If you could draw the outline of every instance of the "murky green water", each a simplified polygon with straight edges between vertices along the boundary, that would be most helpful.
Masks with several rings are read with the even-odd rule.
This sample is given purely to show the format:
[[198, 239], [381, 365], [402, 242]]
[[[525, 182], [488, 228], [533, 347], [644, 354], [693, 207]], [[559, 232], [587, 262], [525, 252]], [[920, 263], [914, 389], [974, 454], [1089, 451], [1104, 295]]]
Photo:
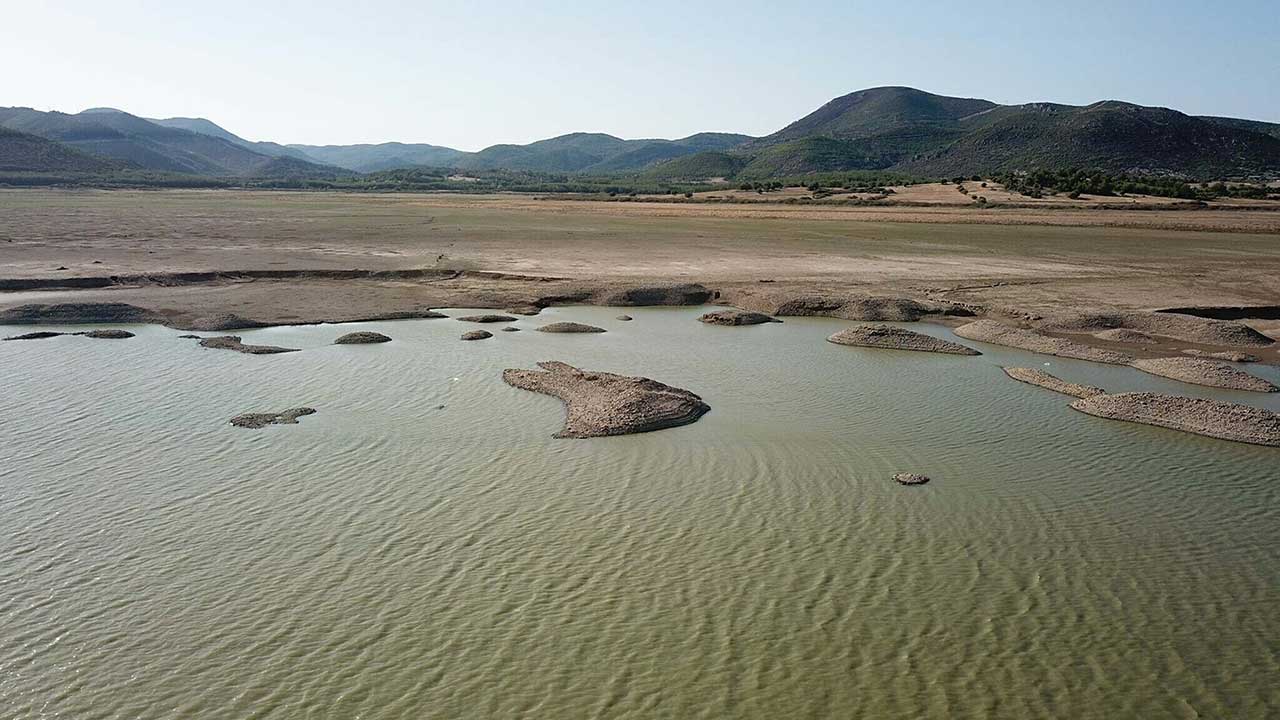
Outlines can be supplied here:
[[[973, 358], [840, 347], [822, 340], [845, 322], [807, 318], [749, 328], [708, 327], [693, 321], [700, 309], [628, 309], [635, 322], [615, 322], [616, 308], [563, 308], [517, 323], [527, 330], [558, 318], [592, 322], [611, 332], [592, 336], [504, 333], [483, 342], [460, 343], [463, 322], [435, 320], [264, 329], [242, 333], [248, 341], [305, 348], [300, 354], [255, 357], [201, 348], [169, 329], [145, 326], [126, 342], [74, 338], [0, 344], [0, 718], [898, 718], [1265, 718], [1280, 715], [1280, 451], [1088, 417], [1068, 409], [1067, 398], [1004, 378], [1000, 364], [1029, 365], [1113, 390], [1154, 389], [1280, 407], [1280, 397], [1212, 391], [1115, 368], [977, 345], [989, 354]], [[551, 359], [669, 382], [699, 392], [714, 409], [695, 425], [646, 435], [592, 440], [552, 440], [562, 418], [559, 401], [504, 386], [499, 370]], [[298, 425], [245, 431], [226, 424], [234, 414], [300, 406], [319, 408]], [[386, 331], [396, 342], [374, 346], [331, 346], [332, 339], [354, 328]], [[898, 470], [930, 474], [932, 485], [905, 489], [888, 480]], [[1277, 368], [1251, 368], [1277, 382]]]

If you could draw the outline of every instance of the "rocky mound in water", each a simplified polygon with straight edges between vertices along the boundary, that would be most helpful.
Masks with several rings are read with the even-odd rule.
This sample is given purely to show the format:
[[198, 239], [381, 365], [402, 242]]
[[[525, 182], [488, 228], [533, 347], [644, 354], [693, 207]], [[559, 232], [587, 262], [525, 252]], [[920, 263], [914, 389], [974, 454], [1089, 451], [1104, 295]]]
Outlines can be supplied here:
[[1264, 347], [1274, 344], [1273, 340], [1245, 324], [1234, 321], [1220, 320], [1168, 313], [1131, 311], [1127, 312], [1093, 313], [1071, 315], [1047, 319], [1040, 327], [1050, 331], [1094, 333], [1111, 329], [1125, 329], [1206, 345], [1253, 347]]
[[923, 475], [912, 473], [895, 473], [892, 478], [895, 482], [904, 485], [921, 485], [930, 482], [930, 478]]
[[1024, 383], [1034, 385], [1060, 393], [1080, 398], [1086, 398], [1105, 393], [1103, 389], [1097, 387], [1073, 383], [1062, 380], [1046, 372], [1036, 369], [1016, 367], [1004, 367], [1003, 370], [1009, 377]]
[[693, 283], [665, 284], [606, 290], [592, 296], [592, 304], [611, 306], [655, 306], [698, 305], [703, 304], [712, 298], [712, 292], [702, 285]]
[[1159, 341], [1147, 334], [1140, 331], [1132, 330], [1125, 328], [1117, 328], [1094, 333], [1094, 337], [1108, 341], [1135, 344], [1157, 344]]
[[828, 342], [843, 345], [952, 354], [973, 356], [980, 355], [978, 351], [959, 344], [902, 328], [882, 325], [858, 325], [837, 332], [827, 338]]
[[484, 330], [474, 330], [463, 333], [461, 336], [461, 340], [468, 341], [480, 340], [494, 337], [493, 334]]
[[615, 318], [620, 321], [632, 321], [633, 319], [630, 315], [619, 315]]
[[373, 344], [389, 342], [393, 339], [380, 333], [369, 331], [359, 331], [343, 335], [335, 340], [334, 344], [340, 345], [347, 344]]
[[1097, 395], [1071, 402], [1072, 408], [1090, 415], [1167, 428], [1214, 438], [1268, 446], [1280, 446], [1280, 414], [1251, 406], [1212, 400], [1141, 392]]
[[246, 354], [257, 355], [286, 353], [300, 351], [296, 349], [264, 345], [251, 345], [243, 344], [240, 336], [218, 336], [200, 339], [199, 344], [205, 348], [230, 350]]
[[477, 315], [461, 316], [456, 319], [460, 321], [478, 323], [492, 323], [513, 322], [518, 319], [512, 316], [499, 314], [481, 314]]
[[726, 326], [736, 326], [753, 325], [769, 323], [779, 323], [783, 321], [762, 313], [732, 309], [711, 311], [697, 318], [701, 323]]
[[266, 323], [250, 319], [231, 313], [221, 313], [213, 315], [199, 316], [193, 319], [177, 321], [177, 323], [183, 329], [198, 331], [220, 331], [266, 327]]
[[81, 332], [70, 332], [40, 331], [2, 338], [4, 341], [17, 340], [35, 340], [66, 336], [82, 336], [95, 339], [125, 339], [135, 337], [135, 333], [117, 329], [106, 329]]
[[1132, 363], [1133, 367], [1148, 373], [1193, 384], [1226, 389], [1262, 392], [1277, 392], [1279, 388], [1266, 380], [1225, 364], [1198, 358], [1179, 358], [1140, 359]]
[[1259, 362], [1259, 357], [1251, 354], [1239, 351], [1232, 351], [1210, 352], [1194, 349], [1185, 349], [1181, 352], [1195, 357], [1241, 363], [1250, 363]]
[[127, 324], [161, 322], [166, 319], [154, 312], [143, 308], [123, 303], [67, 303], [45, 304], [36, 303], [20, 305], [0, 311], [0, 324], [79, 324], [108, 323]]
[[991, 320], [978, 320], [955, 329], [955, 335], [972, 340], [1007, 346], [1044, 354], [1111, 364], [1129, 364], [1135, 358], [1124, 353], [1092, 347], [1070, 340], [1048, 336], [1036, 331], [1013, 327]]
[[520, 332], [521, 328], [513, 326], [506, 326], [500, 329], [503, 332]]
[[727, 301], [739, 307], [776, 316], [807, 316], [828, 317], [858, 321], [905, 322], [917, 321], [928, 315], [973, 315], [968, 311], [955, 306], [933, 303], [924, 303], [910, 298], [898, 297], [857, 295], [838, 293], [821, 293], [801, 294], [768, 292], [758, 293], [753, 292], [734, 296]]
[[583, 371], [561, 362], [539, 362], [540, 370], [506, 369], [503, 373], [504, 382], [515, 387], [557, 397], [567, 405], [564, 427], [555, 437], [568, 438], [585, 438], [647, 432], [692, 423], [710, 410], [697, 394], [643, 377], [630, 377], [601, 372]]
[[536, 331], [550, 333], [602, 333], [607, 331], [603, 328], [576, 322], [556, 322], [536, 328]]
[[298, 418], [316, 413], [315, 409], [307, 407], [300, 407], [277, 413], [251, 413], [235, 416], [230, 420], [230, 424], [240, 427], [255, 429], [259, 429], [271, 424], [297, 424]]

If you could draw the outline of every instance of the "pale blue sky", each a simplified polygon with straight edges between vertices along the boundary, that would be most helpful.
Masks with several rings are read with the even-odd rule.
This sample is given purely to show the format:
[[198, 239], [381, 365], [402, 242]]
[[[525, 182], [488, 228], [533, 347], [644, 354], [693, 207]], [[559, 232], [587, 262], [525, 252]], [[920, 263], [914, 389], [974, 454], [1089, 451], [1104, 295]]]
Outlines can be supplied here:
[[765, 135], [841, 94], [871, 86], [908, 85], [934, 92], [1012, 103], [1043, 100], [1079, 104], [1117, 98], [1190, 112], [1280, 121], [1280, 0], [1125, 2], [754, 2], [529, 3], [368, 0], [361, 2], [143, 2], [84, 0], [5, 3], [0, 39], [6, 70], [0, 81], [0, 104], [70, 111], [107, 104], [144, 116], [204, 116], [249, 139], [320, 144], [396, 140], [433, 143], [471, 150], [500, 142], [524, 142], [572, 131], [601, 131], [624, 137], [677, 137], [708, 129]]

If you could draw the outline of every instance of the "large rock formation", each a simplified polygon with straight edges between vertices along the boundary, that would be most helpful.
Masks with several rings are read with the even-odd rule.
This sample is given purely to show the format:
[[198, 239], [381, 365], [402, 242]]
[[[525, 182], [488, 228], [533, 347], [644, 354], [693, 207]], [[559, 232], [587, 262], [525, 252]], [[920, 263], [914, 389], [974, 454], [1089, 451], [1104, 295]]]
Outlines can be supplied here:
[[733, 309], [727, 309], [709, 312], [699, 317], [699, 321], [706, 324], [729, 326], [736, 326], [753, 325], [769, 323], [781, 323], [782, 321], [763, 313]]
[[1280, 447], [1280, 414], [1251, 406], [1205, 399], [1192, 398], [1143, 392], [1096, 395], [1071, 402], [1071, 408], [1094, 416], [1157, 426], [1210, 437], [1246, 443]]
[[1132, 363], [1133, 367], [1148, 373], [1193, 384], [1226, 389], [1262, 392], [1278, 392], [1280, 388], [1264, 379], [1223, 363], [1192, 357], [1140, 359]]
[[299, 349], [262, 345], [252, 345], [242, 344], [240, 336], [219, 336], [215, 337], [203, 338], [198, 343], [205, 348], [230, 350], [246, 354], [258, 355], [297, 352]]
[[981, 355], [979, 351], [959, 344], [895, 326], [873, 325], [858, 325], [837, 332], [827, 338], [828, 342], [843, 345], [902, 350], [930, 352], [972, 356]]
[[1133, 356], [1115, 351], [1091, 347], [1071, 340], [1048, 336], [1033, 330], [1017, 328], [991, 320], [979, 320], [956, 328], [954, 332], [958, 336], [973, 340], [1012, 347], [1045, 354], [1111, 364], [1128, 364], [1134, 360]]
[[334, 341], [334, 344], [340, 345], [347, 344], [373, 344], [389, 342], [393, 339], [380, 333], [369, 331], [359, 331], [342, 335]]
[[235, 426], [254, 429], [259, 429], [272, 424], [297, 424], [298, 418], [315, 413], [315, 409], [307, 407], [289, 409], [279, 413], [251, 413], [239, 415], [232, 418], [229, 423]]
[[602, 333], [607, 331], [603, 328], [576, 322], [556, 322], [536, 328], [536, 331], [550, 333]]
[[561, 362], [543, 362], [538, 364], [542, 370], [508, 369], [503, 372], [503, 381], [515, 387], [557, 397], [567, 405], [564, 427], [554, 436], [564, 438], [584, 438], [646, 432], [692, 423], [708, 411], [709, 407], [697, 394], [643, 377], [630, 377], [601, 372], [583, 371]]
[[1060, 393], [1079, 398], [1086, 398], [1105, 393], [1103, 389], [1093, 386], [1083, 385], [1064, 381], [1046, 372], [1037, 369], [1017, 367], [1003, 367], [1003, 371], [1010, 377], [1021, 382], [1034, 385]]

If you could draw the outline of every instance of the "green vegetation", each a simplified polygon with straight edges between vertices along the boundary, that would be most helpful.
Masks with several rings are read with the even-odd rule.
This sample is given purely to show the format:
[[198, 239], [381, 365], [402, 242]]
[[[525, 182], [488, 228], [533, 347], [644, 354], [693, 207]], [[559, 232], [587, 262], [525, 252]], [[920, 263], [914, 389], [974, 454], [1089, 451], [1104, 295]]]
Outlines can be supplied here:
[[1115, 175], [1097, 170], [1072, 169], [1057, 171], [1040, 170], [1028, 173], [1008, 173], [999, 175], [995, 178], [1009, 190], [1029, 197], [1038, 198], [1048, 194], [1066, 194], [1072, 199], [1078, 199], [1081, 195], [1110, 196], [1136, 194], [1191, 200], [1210, 200], [1222, 197], [1262, 199], [1276, 194], [1275, 190], [1259, 184], [1217, 182], [1212, 184], [1194, 185], [1177, 178], [1121, 175]]

